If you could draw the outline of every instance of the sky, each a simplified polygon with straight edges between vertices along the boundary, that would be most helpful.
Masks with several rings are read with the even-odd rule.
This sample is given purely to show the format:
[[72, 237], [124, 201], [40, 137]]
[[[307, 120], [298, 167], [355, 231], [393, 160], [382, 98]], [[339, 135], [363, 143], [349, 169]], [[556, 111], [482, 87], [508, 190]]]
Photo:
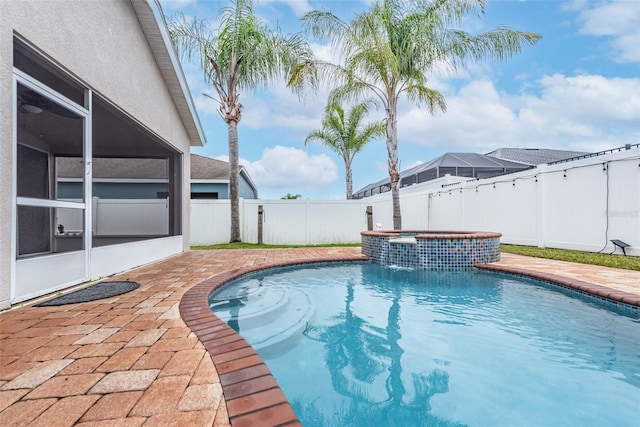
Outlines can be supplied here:
[[[489, 0], [485, 15], [479, 18], [471, 17], [462, 23], [462, 29], [472, 33], [487, 31], [500, 26], [543, 34], [542, 40], [508, 61], [472, 63], [454, 73], [444, 72], [428, 76], [428, 85], [446, 95], [447, 112], [434, 115], [406, 100], [401, 101], [398, 112], [398, 141], [400, 169], [404, 170], [448, 152], [486, 153], [499, 148], [541, 148], [593, 152], [640, 143], [640, 0], [607, 1]], [[316, 93], [309, 89], [302, 100], [288, 89], [284, 82], [275, 82], [252, 93], [240, 93], [240, 100], [244, 107], [238, 128], [240, 163], [249, 171], [262, 199], [279, 199], [288, 193], [301, 195], [302, 199], [345, 199], [344, 160], [339, 155], [318, 143], [303, 143], [310, 131], [320, 129], [329, 87], [321, 87]], [[254, 0], [256, 13], [265, 25], [289, 34], [302, 31], [299, 17], [314, 9], [331, 11], [345, 21], [369, 7], [373, 0], [336, 1], [292, 0]], [[182, 66], [208, 142], [205, 146], [192, 148], [192, 153], [228, 160], [227, 127], [217, 112], [217, 104], [203, 94], [214, 94], [212, 87], [205, 82], [199, 66], [182, 59]], [[353, 166], [353, 192], [368, 184], [388, 177], [385, 139], [371, 141], [356, 157]], [[160, 0], [165, 15], [169, 17], [179, 11], [190, 17], [205, 19], [218, 29], [218, 10], [228, 4], [225, 0]], [[330, 46], [308, 37], [317, 58], [330, 59], [335, 56]], [[373, 108], [366, 120], [383, 120], [384, 111]]]

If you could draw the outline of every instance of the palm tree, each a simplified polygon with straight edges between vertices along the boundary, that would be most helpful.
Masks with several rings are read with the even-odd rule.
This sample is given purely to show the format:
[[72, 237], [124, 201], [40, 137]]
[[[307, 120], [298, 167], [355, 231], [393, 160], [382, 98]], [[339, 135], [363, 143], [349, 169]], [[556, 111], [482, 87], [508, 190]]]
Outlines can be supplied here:
[[325, 116], [322, 122], [322, 129], [311, 132], [305, 140], [305, 144], [311, 141], [317, 141], [328, 147], [342, 156], [345, 164], [346, 182], [346, 199], [352, 199], [352, 172], [351, 165], [356, 154], [361, 151], [368, 142], [377, 137], [385, 136], [385, 128], [383, 122], [375, 122], [365, 126], [360, 123], [368, 112], [368, 103], [362, 103], [352, 106], [345, 118], [345, 112], [340, 104], [334, 102], [328, 104], [325, 111]]
[[288, 76], [294, 67], [302, 63], [312, 61], [313, 56], [305, 38], [298, 34], [284, 36], [278, 31], [272, 31], [259, 22], [253, 8], [252, 0], [232, 0], [230, 6], [220, 9], [220, 29], [214, 32], [207, 21], [195, 18], [188, 20], [182, 13], [169, 20], [169, 30], [172, 41], [181, 56], [186, 56], [190, 59], [197, 56], [203, 69], [205, 81], [211, 84], [216, 92], [220, 115], [228, 127], [229, 165], [230, 176], [229, 193], [231, 204], [231, 242], [240, 242], [239, 205], [239, 170], [237, 125], [240, 121], [243, 107], [239, 99], [241, 90], [252, 91], [280, 77]]
[[281, 197], [281, 199], [286, 200], [296, 200], [301, 198], [302, 196], [299, 194], [295, 194], [287, 193], [285, 196]]
[[515, 31], [502, 26], [489, 32], [473, 35], [454, 27], [470, 14], [483, 15], [487, 0], [377, 0], [368, 10], [358, 15], [349, 23], [343, 21], [329, 11], [311, 11], [302, 18], [307, 30], [317, 37], [330, 39], [334, 48], [344, 60], [344, 65], [318, 61], [311, 65], [298, 68], [288, 84], [299, 87], [308, 82], [315, 83], [316, 76], [330, 82], [334, 88], [332, 101], [355, 100], [372, 96], [386, 113], [386, 141], [388, 156], [388, 169], [392, 192], [394, 229], [401, 229], [397, 136], [397, 109], [400, 98], [403, 94], [411, 101], [427, 105], [431, 112], [447, 110], [444, 94], [427, 87], [429, 73], [444, 67], [455, 70], [470, 60], [479, 61], [486, 59], [505, 60], [520, 52], [523, 45], [533, 45], [541, 38], [539, 34]]

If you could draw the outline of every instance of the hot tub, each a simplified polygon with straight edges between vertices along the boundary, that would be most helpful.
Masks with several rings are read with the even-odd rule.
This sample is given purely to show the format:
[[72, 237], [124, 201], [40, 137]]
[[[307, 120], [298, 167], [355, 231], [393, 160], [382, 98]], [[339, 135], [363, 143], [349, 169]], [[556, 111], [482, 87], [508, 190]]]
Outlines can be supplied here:
[[377, 230], [361, 232], [362, 253], [367, 256], [374, 262], [382, 264], [428, 270], [449, 271], [463, 271], [472, 269], [475, 264], [485, 264], [500, 261], [500, 233], [492, 232], [460, 231], [410, 230]]

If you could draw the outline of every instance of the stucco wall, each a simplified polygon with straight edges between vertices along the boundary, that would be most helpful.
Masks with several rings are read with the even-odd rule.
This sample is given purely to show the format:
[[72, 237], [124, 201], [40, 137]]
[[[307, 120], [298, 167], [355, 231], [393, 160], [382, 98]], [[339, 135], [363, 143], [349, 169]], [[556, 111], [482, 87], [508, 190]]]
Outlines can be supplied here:
[[[131, 4], [129, 0], [91, 1], [67, 0], [63, 1], [37, 0], [22, 1], [0, 0], [0, 143], [0, 265], [0, 307], [7, 307], [9, 297], [11, 256], [10, 237], [14, 233], [11, 225], [12, 187], [12, 57], [13, 35], [17, 34], [62, 68], [93, 90], [128, 113], [154, 133], [183, 153], [188, 153], [190, 146], [188, 137], [169, 92], [165, 85]], [[188, 249], [189, 235], [189, 191], [182, 192], [184, 249]], [[188, 189], [190, 172], [188, 155], [183, 155], [183, 188]]]
[[0, 309], [9, 306], [11, 275], [11, 236], [13, 231], [11, 220], [12, 200], [12, 125], [12, 41], [10, 24], [11, 20], [10, 14], [5, 12], [11, 0], [0, 0], [0, 44]]

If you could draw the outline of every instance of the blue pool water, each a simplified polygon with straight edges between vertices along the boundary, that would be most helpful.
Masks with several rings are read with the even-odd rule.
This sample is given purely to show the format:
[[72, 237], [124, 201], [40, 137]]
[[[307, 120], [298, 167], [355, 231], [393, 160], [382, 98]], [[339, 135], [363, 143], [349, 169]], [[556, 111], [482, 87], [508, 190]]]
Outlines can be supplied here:
[[304, 426], [640, 426], [640, 320], [637, 315], [613, 311], [587, 299], [564, 293], [556, 287], [527, 279], [487, 272], [449, 273], [391, 269], [376, 264], [356, 263], [263, 272], [230, 284], [211, 296], [211, 308], [244, 336], [261, 354]]

